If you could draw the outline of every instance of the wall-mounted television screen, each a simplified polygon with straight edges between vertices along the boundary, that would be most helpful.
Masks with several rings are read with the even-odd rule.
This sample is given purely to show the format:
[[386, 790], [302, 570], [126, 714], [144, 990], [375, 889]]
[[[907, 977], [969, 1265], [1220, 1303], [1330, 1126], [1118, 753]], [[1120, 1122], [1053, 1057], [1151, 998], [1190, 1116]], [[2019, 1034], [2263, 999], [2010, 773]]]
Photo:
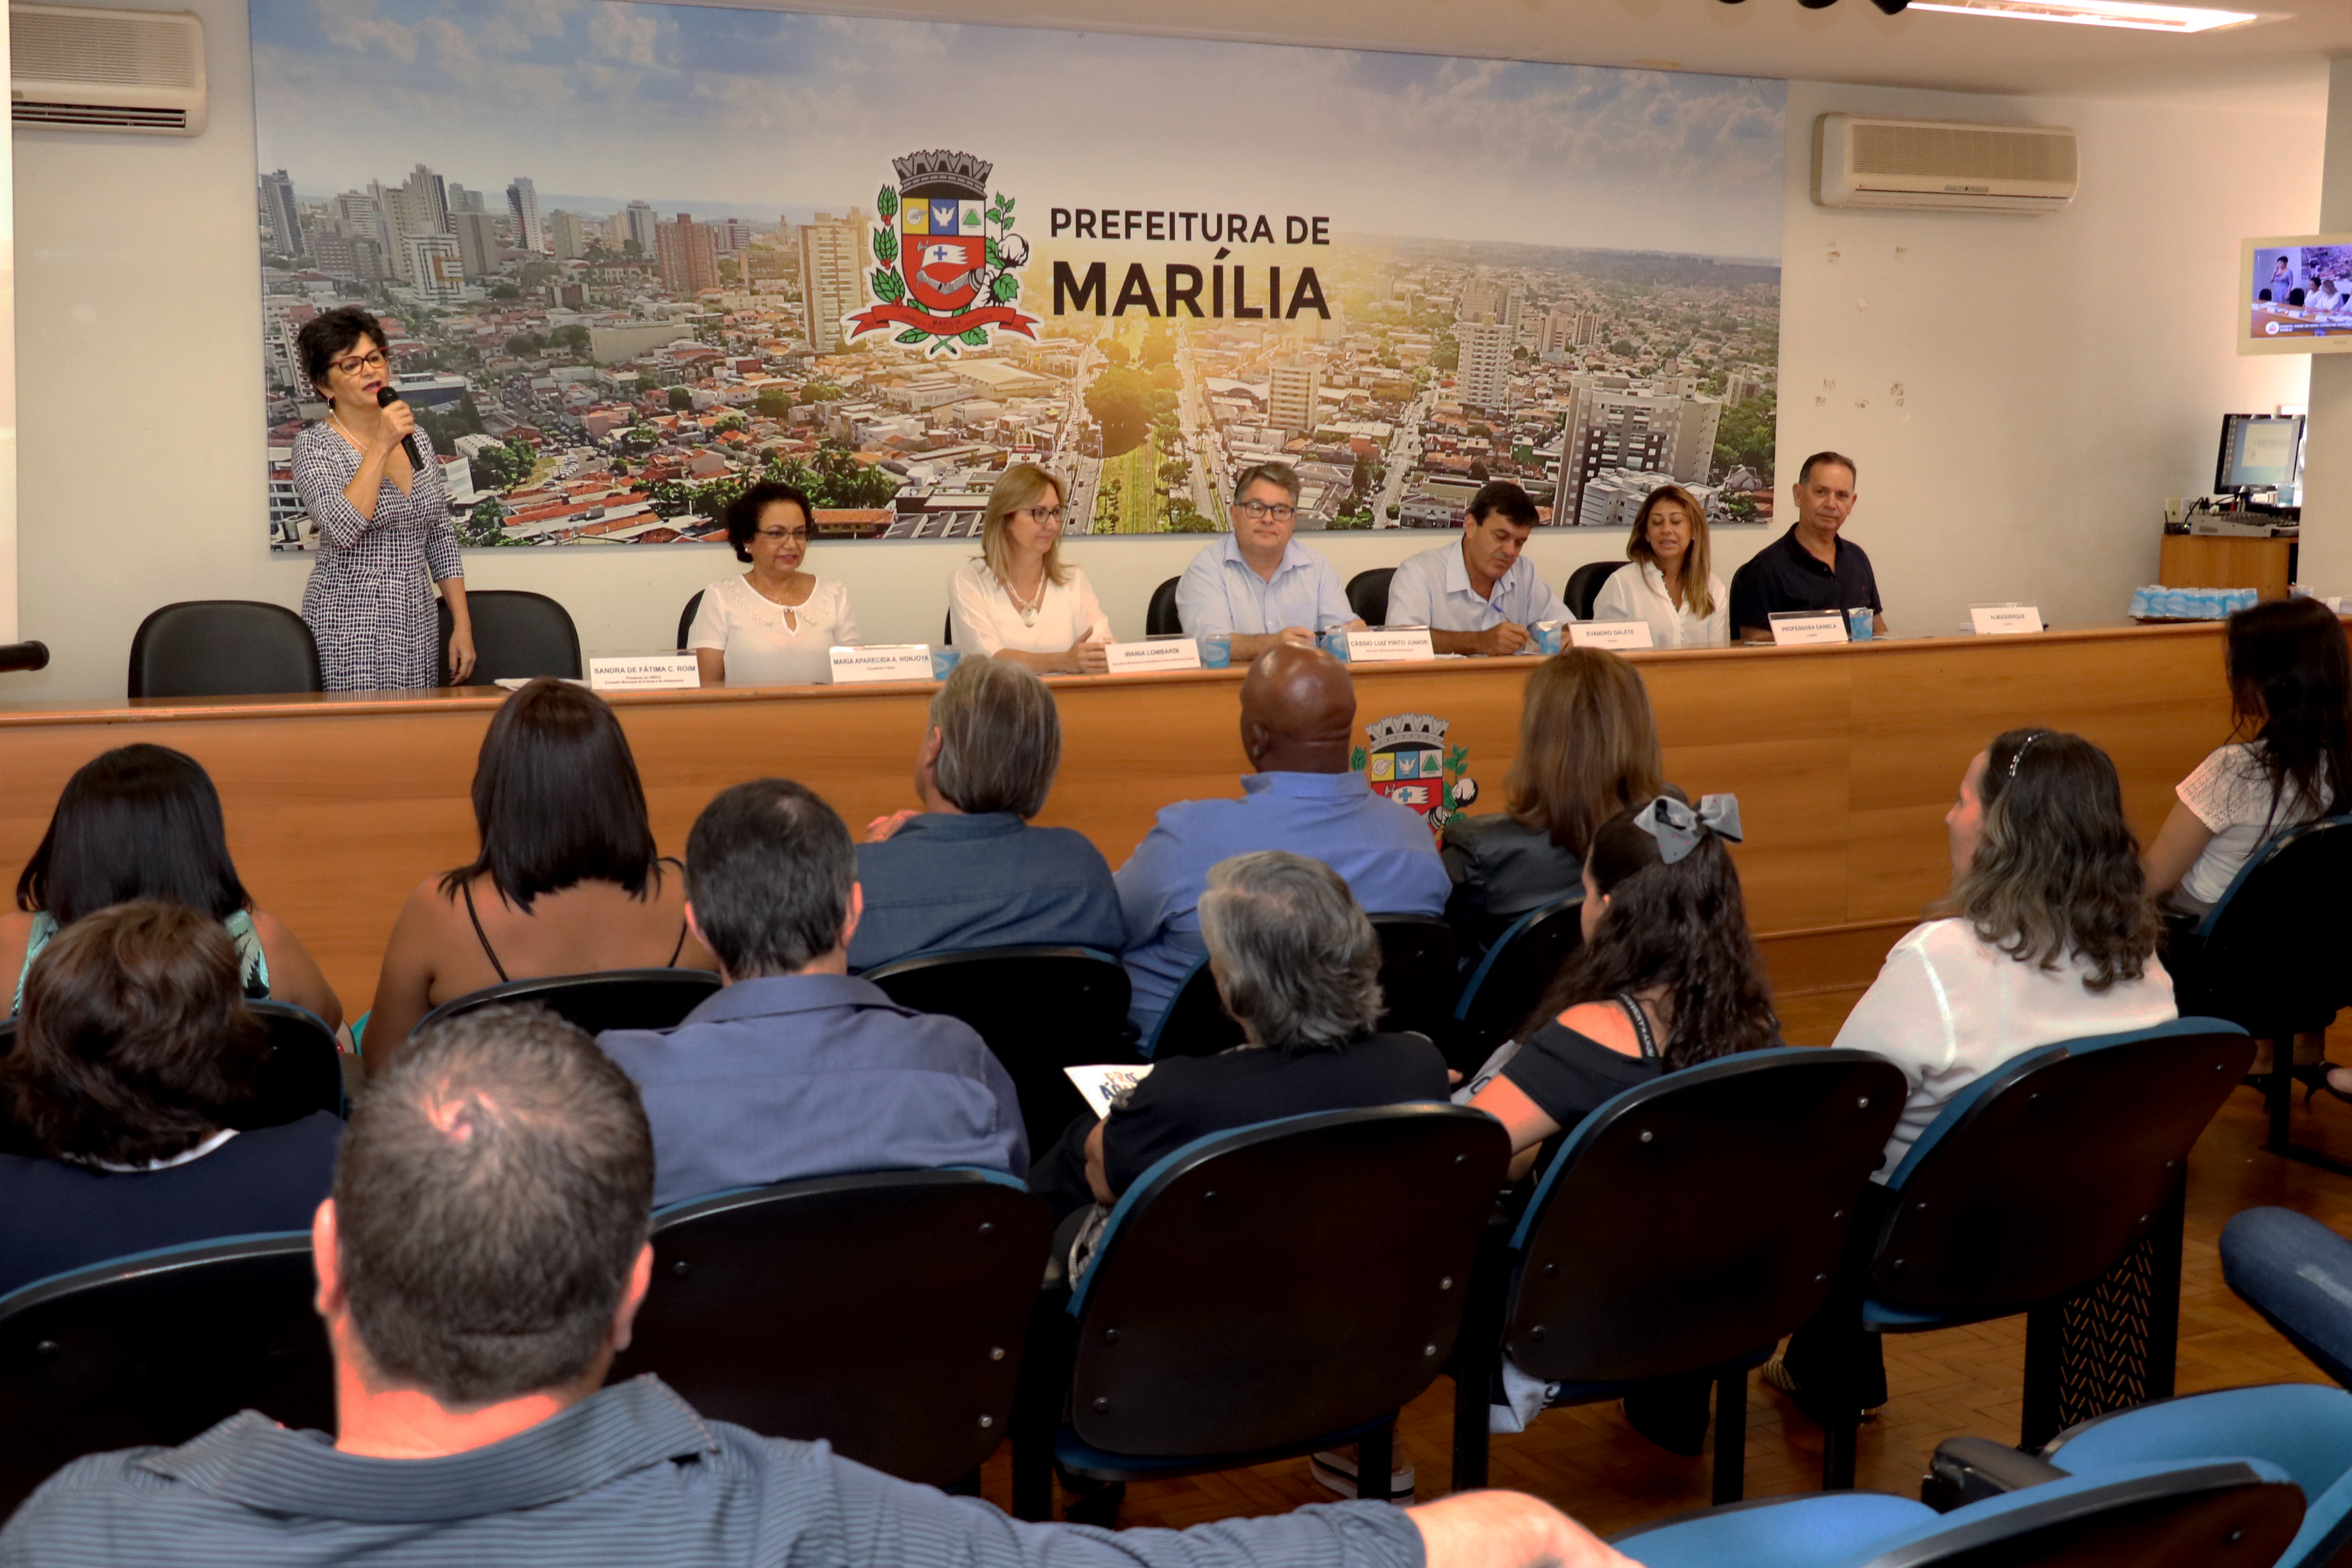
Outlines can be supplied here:
[[2248, 239], [2242, 243], [2238, 339], [2240, 353], [2301, 353], [2352, 351], [2352, 234]]

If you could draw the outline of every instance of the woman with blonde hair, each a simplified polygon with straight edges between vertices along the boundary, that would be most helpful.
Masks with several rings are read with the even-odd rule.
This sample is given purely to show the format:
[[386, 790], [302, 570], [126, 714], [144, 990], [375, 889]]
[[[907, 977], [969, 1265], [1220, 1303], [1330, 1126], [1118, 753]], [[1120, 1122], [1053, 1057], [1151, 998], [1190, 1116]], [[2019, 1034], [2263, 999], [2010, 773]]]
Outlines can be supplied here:
[[1603, 621], [1643, 621], [1650, 625], [1654, 646], [1664, 648], [1728, 646], [1727, 595], [1723, 581], [1712, 574], [1708, 531], [1703, 507], [1685, 488], [1670, 483], [1651, 492], [1633, 522], [1626, 552], [1633, 570], [1621, 570], [1608, 578], [1595, 601], [1592, 619]]
[[1650, 705], [1639, 674], [1630, 663], [1603, 650], [1570, 648], [1546, 659], [1529, 676], [1524, 694], [1518, 749], [1506, 780], [1506, 810], [1497, 816], [1453, 816], [1443, 830], [1443, 854], [1454, 885], [1445, 912], [1466, 953], [1483, 952], [1517, 916], [1572, 894], [1580, 884], [1583, 858], [1600, 823], [1664, 791], [1662, 755]]
[[982, 558], [961, 568], [950, 581], [950, 600], [954, 645], [967, 656], [1008, 658], [1039, 674], [1100, 674], [1108, 668], [1104, 646], [1112, 639], [1111, 629], [1083, 571], [1058, 559], [1066, 487], [1053, 475], [1033, 464], [1010, 465], [992, 488], [984, 513]]

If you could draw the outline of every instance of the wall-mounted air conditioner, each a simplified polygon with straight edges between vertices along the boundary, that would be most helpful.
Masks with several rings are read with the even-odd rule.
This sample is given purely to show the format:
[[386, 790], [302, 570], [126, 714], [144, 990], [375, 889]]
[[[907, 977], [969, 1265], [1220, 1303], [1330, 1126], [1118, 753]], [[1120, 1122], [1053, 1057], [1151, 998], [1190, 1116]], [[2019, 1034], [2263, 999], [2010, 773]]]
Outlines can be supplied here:
[[1817, 117], [1813, 141], [1812, 197], [1822, 206], [2031, 214], [2055, 211], [2071, 202], [2078, 188], [2077, 138], [2070, 128], [1895, 120], [1832, 113]]
[[16, 126], [187, 136], [202, 133], [206, 122], [206, 81], [202, 25], [194, 13], [135, 11], [20, 3], [9, 6], [12, 119]]

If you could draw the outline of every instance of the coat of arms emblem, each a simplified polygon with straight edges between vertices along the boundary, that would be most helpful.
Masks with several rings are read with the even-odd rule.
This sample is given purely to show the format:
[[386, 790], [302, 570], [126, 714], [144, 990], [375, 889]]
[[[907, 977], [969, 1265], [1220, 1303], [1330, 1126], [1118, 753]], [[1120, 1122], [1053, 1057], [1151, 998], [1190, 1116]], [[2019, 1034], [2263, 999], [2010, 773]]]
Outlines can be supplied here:
[[876, 267], [867, 277], [876, 303], [845, 318], [845, 338], [850, 341], [897, 328], [896, 342], [922, 346], [929, 356], [956, 356], [963, 346], [984, 347], [992, 329], [1013, 331], [1034, 340], [1037, 319], [1013, 308], [1022, 289], [1017, 272], [1028, 261], [1028, 243], [1013, 230], [1014, 200], [1000, 192], [992, 197], [986, 184], [994, 166], [966, 152], [932, 150], [892, 160], [898, 183], [880, 189], [877, 210], [884, 222], [872, 235]]
[[1475, 799], [1476, 783], [1466, 775], [1467, 747], [1445, 745], [1449, 722], [1425, 714], [1387, 716], [1367, 727], [1368, 746], [1356, 747], [1351, 761], [1373, 790], [1425, 816], [1434, 834], [1454, 812]]

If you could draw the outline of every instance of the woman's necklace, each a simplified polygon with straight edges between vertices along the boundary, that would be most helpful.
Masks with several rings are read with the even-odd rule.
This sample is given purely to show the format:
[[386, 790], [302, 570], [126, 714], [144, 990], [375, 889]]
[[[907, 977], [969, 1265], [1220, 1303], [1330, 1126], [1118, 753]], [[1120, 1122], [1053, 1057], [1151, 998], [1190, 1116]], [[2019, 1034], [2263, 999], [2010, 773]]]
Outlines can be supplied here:
[[1004, 584], [1008, 598], [1018, 612], [1024, 626], [1034, 626], [1038, 617], [1046, 583], [1046, 577], [1041, 562], [1036, 587], [1026, 600], [1015, 591], [1010, 580]]
[[772, 595], [762, 586], [754, 574], [746, 574], [746, 581], [757, 595], [778, 609], [781, 620], [788, 631], [797, 633], [799, 626], [794, 606], [783, 602], [779, 595], [790, 592], [792, 578], [790, 574]]

